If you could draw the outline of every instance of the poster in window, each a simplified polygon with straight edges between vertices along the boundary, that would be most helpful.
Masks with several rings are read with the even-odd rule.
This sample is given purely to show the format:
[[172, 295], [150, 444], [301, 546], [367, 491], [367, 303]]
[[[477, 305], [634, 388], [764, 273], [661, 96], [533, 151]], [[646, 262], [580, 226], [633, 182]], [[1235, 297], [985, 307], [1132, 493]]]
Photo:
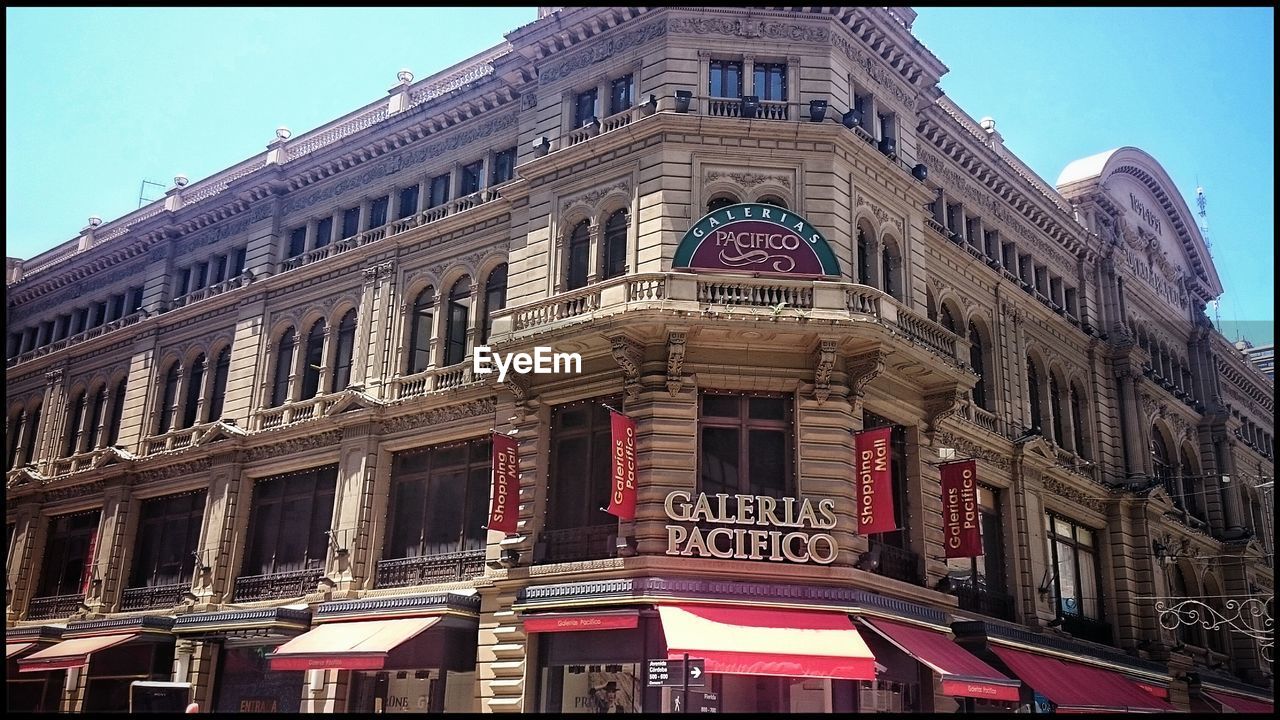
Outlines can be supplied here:
[[636, 664], [630, 663], [623, 665], [572, 665], [565, 668], [562, 687], [561, 712], [570, 713], [614, 714], [639, 712], [636, 691], [644, 686], [636, 680]]
[[855, 434], [855, 455], [858, 532], [862, 534], [889, 532], [897, 529], [895, 520], [892, 478], [890, 440], [892, 428], [886, 426]]
[[945, 558], [964, 558], [977, 557], [983, 554], [982, 548], [976, 472], [976, 460], [946, 463], [940, 467]]
[[636, 424], [634, 420], [616, 411], [611, 411], [611, 431], [612, 435], [611, 452], [611, 476], [610, 499], [607, 511], [623, 520], [634, 520], [636, 500]]

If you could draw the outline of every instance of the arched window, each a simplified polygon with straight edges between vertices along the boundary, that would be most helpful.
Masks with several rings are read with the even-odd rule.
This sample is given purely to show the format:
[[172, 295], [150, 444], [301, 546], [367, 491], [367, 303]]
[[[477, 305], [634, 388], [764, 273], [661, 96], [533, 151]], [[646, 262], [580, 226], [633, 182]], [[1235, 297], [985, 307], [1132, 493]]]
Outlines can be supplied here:
[[946, 329], [956, 334], [957, 329], [956, 322], [948, 304], [945, 301], [940, 308], [939, 319], [939, 323]]
[[225, 395], [229, 374], [231, 349], [228, 345], [220, 351], [215, 362], [209, 406], [207, 414], [207, 421], [213, 422], [221, 419], [225, 401]]
[[604, 232], [604, 258], [603, 279], [608, 279], [620, 276], [626, 272], [627, 236], [629, 217], [627, 210], [623, 209], [615, 212], [606, 220]]
[[272, 387], [271, 407], [278, 407], [288, 401], [289, 395], [289, 380], [296, 343], [296, 331], [291, 327], [285, 331], [280, 340], [275, 359], [275, 369]]
[[1186, 499], [1186, 505], [1185, 510], [1193, 516], [1201, 520], [1205, 520], [1207, 516], [1204, 510], [1204, 502], [1201, 489], [1203, 485], [1195, 464], [1188, 449], [1184, 448], [1182, 452], [1181, 463], [1181, 483]]
[[939, 315], [936, 301], [930, 287], [926, 286], [926, 313], [927, 319], [936, 322], [939, 320]]
[[870, 257], [870, 240], [865, 229], [861, 226], [857, 228], [857, 246], [856, 250], [857, 254], [857, 283], [864, 285], [871, 285], [871, 277], [869, 265]]
[[427, 286], [415, 298], [410, 319], [410, 335], [409, 350], [406, 371], [408, 375], [425, 371], [430, 363], [430, 345], [434, 322], [435, 300], [435, 290], [433, 286]]
[[127, 386], [127, 378], [121, 378], [115, 389], [111, 413], [107, 428], [105, 446], [113, 446], [117, 443], [122, 423], [123, 411]]
[[356, 309], [351, 309], [344, 315], [339, 324], [338, 331], [335, 365], [329, 392], [336, 392], [347, 388], [351, 383], [351, 373], [353, 362], [356, 328]]
[[[1191, 595], [1188, 585], [1180, 567], [1176, 565], [1169, 565], [1166, 569], [1169, 579], [1171, 599], [1169, 604], [1173, 605], [1187, 599], [1196, 599]], [[1200, 639], [1196, 630], [1198, 625], [1194, 623], [1179, 622], [1175, 630], [1175, 640], [1179, 643], [1190, 645], [1200, 645]]]
[[1061, 386], [1056, 373], [1051, 373], [1049, 381], [1049, 395], [1053, 437], [1054, 440], [1060, 447], [1064, 445], [1064, 440], [1060, 391]]
[[172, 425], [176, 411], [176, 407], [180, 370], [180, 364], [175, 361], [170, 365], [165, 377], [161, 401], [158, 409], [159, 415], [157, 426], [157, 434], [163, 434], [168, 432], [172, 429]]
[[989, 406], [985, 384], [984, 370], [985, 366], [984, 359], [984, 345], [980, 331], [974, 323], [970, 322], [968, 332], [970, 345], [969, 354], [969, 363], [978, 379], [972, 391], [972, 400], [979, 407], [989, 410]]
[[319, 391], [320, 374], [324, 364], [323, 351], [324, 347], [325, 323], [322, 319], [315, 322], [309, 331], [306, 341], [303, 360], [303, 373], [301, 393], [299, 399], [309, 399], [315, 397]]
[[23, 454], [24, 462], [29, 463], [35, 461], [36, 443], [39, 434], [40, 422], [40, 413], [41, 409], [38, 404], [28, 415], [24, 433], [25, 437], [25, 445]]
[[108, 386], [104, 383], [95, 394], [89, 417], [87, 438], [84, 446], [86, 450], [98, 448], [101, 437], [103, 414], [107, 406], [108, 399]]
[[1030, 407], [1031, 430], [1036, 433], [1042, 433], [1043, 428], [1041, 408], [1040, 387], [1038, 373], [1035, 363], [1029, 355], [1026, 359], [1027, 369], [1027, 385]]
[[709, 213], [727, 206], [741, 202], [734, 196], [726, 194], [718, 194], [710, 199], [707, 204], [707, 212]]
[[1073, 384], [1070, 389], [1069, 403], [1071, 409], [1075, 451], [1079, 457], [1088, 459], [1089, 455], [1086, 445], [1083, 404], [1081, 394], [1077, 386]]
[[465, 359], [467, 348], [467, 332], [471, 303], [470, 288], [471, 280], [469, 276], [463, 276], [454, 283], [448, 295], [446, 321], [444, 365], [451, 365], [461, 362]]
[[1153, 426], [1151, 430], [1151, 442], [1150, 449], [1152, 457], [1153, 473], [1154, 478], [1159, 481], [1173, 501], [1174, 505], [1180, 509], [1184, 508], [1182, 495], [1176, 484], [1176, 479], [1173, 465], [1167, 446], [1159, 429]]
[[202, 353], [191, 366], [191, 370], [187, 384], [182, 427], [191, 427], [197, 422], [203, 382], [206, 369], [206, 358]]
[[25, 409], [20, 409], [9, 422], [8, 426], [10, 434], [9, 438], [7, 460], [7, 469], [12, 469], [17, 463], [17, 456], [23, 430], [26, 424], [26, 413]]
[[901, 288], [898, 276], [898, 266], [896, 254], [890, 243], [886, 241], [882, 251], [881, 263], [883, 280], [881, 289], [895, 299], [901, 301]]
[[79, 448], [85, 416], [87, 396], [86, 391], [81, 391], [74, 399], [68, 409], [67, 415], [66, 442], [63, 455], [68, 456], [74, 455]]
[[758, 201], [759, 204], [765, 204], [787, 209], [787, 204], [780, 198], [774, 195], [767, 195], [761, 197]]
[[587, 285], [590, 249], [589, 221], [583, 220], [574, 227], [571, 233], [568, 246], [568, 258], [566, 280], [566, 289], [571, 290], [583, 287]]
[[493, 313], [504, 308], [506, 300], [508, 267], [505, 262], [492, 269], [486, 281], [485, 296], [485, 311], [481, 342], [487, 342], [492, 329]]

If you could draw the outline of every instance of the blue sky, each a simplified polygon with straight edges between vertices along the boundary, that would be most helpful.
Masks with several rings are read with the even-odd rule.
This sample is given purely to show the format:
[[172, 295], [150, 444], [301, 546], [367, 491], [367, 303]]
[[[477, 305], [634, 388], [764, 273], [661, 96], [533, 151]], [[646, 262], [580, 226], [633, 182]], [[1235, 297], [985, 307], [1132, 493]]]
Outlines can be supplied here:
[[[420, 78], [498, 43], [503, 33], [535, 19], [535, 8], [491, 7], [472, 9], [407, 8], [147, 9], [6, 9], [6, 255], [27, 258], [74, 237], [94, 213], [108, 220], [135, 209], [142, 179], [170, 185], [179, 172], [196, 181], [263, 150], [279, 124], [299, 134], [383, 96], [403, 66]], [[941, 85], [973, 117], [993, 116], [1007, 146], [1051, 184], [1068, 161], [1122, 145], [1138, 145], [1161, 161], [1192, 208], [1197, 181], [1207, 189], [1213, 258], [1226, 290], [1219, 311], [1226, 335], [1234, 337], [1234, 322], [1255, 342], [1271, 341], [1274, 304], [1274, 9], [1051, 8], [959, 9], [921, 7], [913, 31], [950, 68]], [[163, 189], [149, 187], [147, 197], [158, 197]]]

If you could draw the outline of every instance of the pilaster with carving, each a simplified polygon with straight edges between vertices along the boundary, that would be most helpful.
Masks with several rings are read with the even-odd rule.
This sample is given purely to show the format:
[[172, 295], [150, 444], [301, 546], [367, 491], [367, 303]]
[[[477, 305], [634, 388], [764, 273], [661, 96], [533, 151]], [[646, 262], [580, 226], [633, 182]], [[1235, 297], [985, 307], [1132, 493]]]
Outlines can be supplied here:
[[625, 396], [628, 403], [635, 401], [639, 395], [641, 366], [643, 362], [643, 345], [624, 334], [617, 334], [610, 337], [611, 353], [623, 371]]
[[669, 329], [666, 344], [667, 366], [667, 380], [666, 384], [669, 394], [674, 397], [679, 391], [684, 382], [683, 366], [685, 354], [687, 335], [687, 329]]
[[814, 351], [814, 386], [813, 397], [821, 406], [829, 396], [831, 376], [835, 365], [838, 340], [834, 338], [821, 338]]

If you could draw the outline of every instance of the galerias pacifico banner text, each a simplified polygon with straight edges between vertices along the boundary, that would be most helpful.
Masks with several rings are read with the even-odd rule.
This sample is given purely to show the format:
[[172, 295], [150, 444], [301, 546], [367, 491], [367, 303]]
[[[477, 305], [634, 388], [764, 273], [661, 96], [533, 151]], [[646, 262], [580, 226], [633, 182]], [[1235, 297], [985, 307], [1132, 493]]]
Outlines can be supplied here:
[[612, 463], [610, 499], [607, 511], [623, 520], [634, 520], [636, 500], [636, 424], [634, 420], [616, 411], [611, 411], [611, 431], [612, 435], [611, 452]]
[[896, 530], [892, 484], [890, 443], [891, 427], [881, 427], [855, 434], [855, 459], [858, 532], [863, 535]]
[[519, 485], [517, 439], [502, 434], [494, 433], [492, 437], [492, 495], [488, 529], [514, 535], [517, 531]]
[[942, 496], [942, 509], [944, 536], [945, 558], [977, 557], [983, 554], [981, 539], [980, 520], [976, 474], [976, 460], [967, 460], [945, 464], [940, 467]]

